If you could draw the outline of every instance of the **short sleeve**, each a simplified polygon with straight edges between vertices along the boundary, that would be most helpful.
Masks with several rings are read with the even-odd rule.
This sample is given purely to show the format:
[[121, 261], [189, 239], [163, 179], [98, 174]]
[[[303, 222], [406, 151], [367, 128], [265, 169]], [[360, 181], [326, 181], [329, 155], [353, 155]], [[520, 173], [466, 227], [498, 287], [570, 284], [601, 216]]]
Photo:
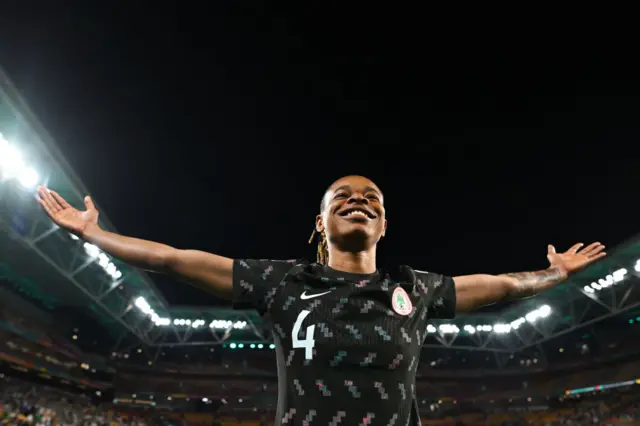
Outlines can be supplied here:
[[238, 259], [233, 261], [233, 307], [236, 309], [256, 309], [262, 316], [268, 311], [278, 288], [288, 272], [297, 264], [297, 261], [257, 260]]
[[422, 288], [428, 288], [431, 293], [427, 298], [428, 302], [428, 317], [432, 319], [451, 319], [455, 318], [456, 310], [456, 293], [454, 280], [450, 277], [428, 272], [419, 271], [415, 271], [418, 280], [425, 284]]

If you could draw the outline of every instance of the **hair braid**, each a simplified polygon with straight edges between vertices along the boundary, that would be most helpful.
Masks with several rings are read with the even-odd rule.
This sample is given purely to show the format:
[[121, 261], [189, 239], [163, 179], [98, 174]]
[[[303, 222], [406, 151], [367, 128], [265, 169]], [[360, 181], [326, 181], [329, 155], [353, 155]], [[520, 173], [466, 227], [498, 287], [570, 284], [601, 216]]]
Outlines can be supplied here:
[[327, 240], [324, 232], [318, 232], [314, 229], [311, 236], [309, 240], [310, 245], [313, 241], [314, 237], [318, 234], [317, 258], [316, 262], [319, 264], [328, 264], [328, 257], [329, 257]]

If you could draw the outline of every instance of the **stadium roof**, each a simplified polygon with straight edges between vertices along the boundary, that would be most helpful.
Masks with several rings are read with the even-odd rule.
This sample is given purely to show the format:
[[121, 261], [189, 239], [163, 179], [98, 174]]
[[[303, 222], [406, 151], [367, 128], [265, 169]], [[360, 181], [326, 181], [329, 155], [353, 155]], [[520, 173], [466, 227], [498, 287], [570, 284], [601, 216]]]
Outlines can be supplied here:
[[[74, 205], [82, 205], [83, 195], [89, 192], [75, 175], [46, 131], [30, 111], [5, 74], [0, 70], [0, 168], [0, 226], [2, 242], [0, 246], [0, 275], [23, 292], [49, 306], [58, 305], [88, 307], [113, 332], [133, 335], [136, 339], [133, 343], [150, 349], [173, 346], [221, 345], [232, 337], [235, 342], [262, 343], [271, 342], [271, 336], [259, 316], [255, 312], [216, 308], [170, 307], [146, 273], [111, 258], [92, 245], [83, 242], [52, 225], [33, 200], [33, 187], [41, 182], [55, 188]], [[433, 321], [424, 346], [459, 350], [474, 350], [513, 353], [640, 306], [640, 295], [635, 286], [640, 268], [640, 238], [636, 238], [612, 251], [608, 257], [574, 276], [563, 285], [532, 299], [522, 301], [500, 312], [463, 315], [452, 321]], [[101, 226], [112, 231], [117, 231], [102, 213]], [[16, 155], [17, 150], [22, 156], [20, 161]]]
[[[0, 141], [0, 159], [3, 182], [0, 186], [0, 226], [4, 234], [0, 269], [7, 280], [23, 288], [28, 282], [32, 296], [42, 299], [55, 299], [57, 303], [76, 306], [91, 304], [95, 311], [108, 316], [105, 323], [112, 323], [115, 317], [120, 325], [142, 339], [147, 340], [143, 330], [127, 313], [132, 302], [118, 290], [121, 283], [126, 283], [127, 292], [145, 297], [161, 313], [166, 313], [168, 304], [145, 273], [113, 259], [104, 262], [104, 256], [87, 256], [87, 250], [83, 244], [57, 228], [42, 214], [33, 199], [31, 189], [37, 184], [46, 184], [55, 188], [74, 205], [82, 205], [84, 195], [88, 193], [54, 144], [51, 137], [28, 108], [2, 69], [0, 69], [0, 133], [4, 136]], [[104, 214], [100, 216], [101, 226], [112, 231], [117, 231]], [[45, 296], [52, 293], [60, 297], [55, 298]], [[107, 268], [116, 270], [109, 275]]]

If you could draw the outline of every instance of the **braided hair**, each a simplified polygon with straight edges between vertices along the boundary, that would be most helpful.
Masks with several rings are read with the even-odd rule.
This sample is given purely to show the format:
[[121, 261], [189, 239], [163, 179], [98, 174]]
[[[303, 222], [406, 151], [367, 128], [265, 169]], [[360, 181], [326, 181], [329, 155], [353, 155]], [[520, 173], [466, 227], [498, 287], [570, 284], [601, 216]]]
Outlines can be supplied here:
[[[314, 228], [308, 243], [311, 244], [316, 236], [317, 235], [318, 242], [316, 259], [316, 263], [320, 264], [327, 265], [329, 256], [328, 245], [326, 235], [324, 231], [319, 232]], [[322, 213], [325, 207], [324, 196], [323, 197], [320, 206], [320, 212]]]
[[325, 265], [328, 264], [328, 259], [329, 255], [326, 234], [323, 232], [318, 232], [314, 229], [309, 240], [309, 244], [311, 244], [316, 236], [317, 233], [318, 237], [318, 241], [317, 252], [316, 263]]

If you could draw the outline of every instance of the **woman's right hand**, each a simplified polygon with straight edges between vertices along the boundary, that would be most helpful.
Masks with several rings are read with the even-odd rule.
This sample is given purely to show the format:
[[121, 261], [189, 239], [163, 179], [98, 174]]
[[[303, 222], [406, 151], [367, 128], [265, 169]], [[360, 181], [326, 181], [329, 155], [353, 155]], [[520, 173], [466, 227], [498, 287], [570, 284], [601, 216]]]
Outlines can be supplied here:
[[84, 236], [88, 228], [96, 226], [97, 228], [99, 212], [95, 207], [90, 197], [85, 197], [85, 211], [80, 211], [74, 208], [63, 199], [59, 194], [42, 186], [38, 188], [39, 203], [55, 224], [68, 231], [80, 237]]
[[86, 211], [80, 211], [72, 207], [56, 192], [43, 187], [38, 187], [39, 202], [49, 216], [58, 226], [98, 247], [104, 252], [133, 266], [141, 269], [170, 274], [191, 283], [204, 290], [226, 299], [231, 299], [233, 294], [233, 260], [205, 252], [194, 250], [180, 250], [164, 244], [120, 235], [102, 230], [98, 227], [98, 212], [89, 196], [85, 198]]

